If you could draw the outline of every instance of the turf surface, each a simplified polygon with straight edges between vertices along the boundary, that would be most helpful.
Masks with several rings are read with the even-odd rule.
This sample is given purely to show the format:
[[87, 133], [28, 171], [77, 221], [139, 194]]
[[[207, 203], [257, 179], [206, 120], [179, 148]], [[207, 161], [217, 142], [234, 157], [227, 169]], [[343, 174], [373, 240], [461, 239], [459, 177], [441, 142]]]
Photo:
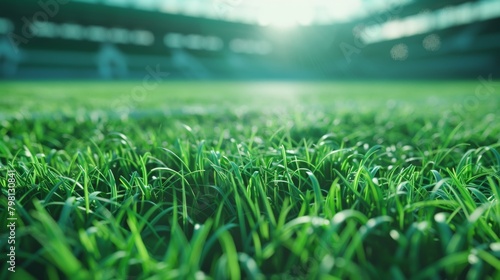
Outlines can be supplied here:
[[[170, 82], [141, 92], [141, 82], [113, 83], [55, 82], [5, 82], [1, 84], [1, 126], [0, 155], [2, 196], [0, 202], [2, 221], [7, 221], [8, 170], [14, 170], [16, 183], [16, 274], [9, 272], [5, 261], [0, 278], [27, 279], [332, 279], [500, 279], [500, 114], [500, 83], [479, 81], [441, 82], [228, 83], [202, 83]], [[2, 258], [8, 247], [6, 228], [1, 228]]]

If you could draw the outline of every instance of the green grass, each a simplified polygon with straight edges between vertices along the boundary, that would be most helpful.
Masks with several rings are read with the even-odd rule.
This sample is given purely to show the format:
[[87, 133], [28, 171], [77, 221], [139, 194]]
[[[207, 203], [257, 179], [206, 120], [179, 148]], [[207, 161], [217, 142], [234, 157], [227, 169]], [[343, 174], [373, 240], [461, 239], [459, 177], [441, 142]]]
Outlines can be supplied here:
[[[492, 84], [496, 92], [486, 95], [475, 95], [479, 81], [458, 82], [407, 82], [281, 83], [166, 83], [149, 92], [144, 100], [124, 102], [139, 83], [11, 82], [0, 84], [2, 94], [0, 155], [2, 196], [0, 202], [2, 222], [7, 220], [7, 169], [15, 170], [18, 187], [16, 192], [18, 221], [16, 275], [9, 274], [6, 266], [0, 273], [1, 279], [131, 279], [500, 279], [500, 125], [498, 83]], [[2, 227], [0, 243], [3, 259], [7, 233]]]

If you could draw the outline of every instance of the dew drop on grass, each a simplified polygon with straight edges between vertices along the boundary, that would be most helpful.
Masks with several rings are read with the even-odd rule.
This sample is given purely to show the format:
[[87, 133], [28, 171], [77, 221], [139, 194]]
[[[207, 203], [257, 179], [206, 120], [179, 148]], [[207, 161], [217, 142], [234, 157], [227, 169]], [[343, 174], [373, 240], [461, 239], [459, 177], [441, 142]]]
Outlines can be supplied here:
[[498, 242], [490, 244], [490, 249], [495, 252], [500, 252], [500, 242]]
[[257, 137], [254, 138], [254, 143], [259, 145], [264, 143], [264, 142], [262, 138], [257, 136]]
[[407, 151], [413, 150], [413, 147], [408, 145], [406, 145], [402, 147], [402, 150], [406, 152]]
[[87, 235], [96, 234], [100, 233], [99, 232], [98, 228], [94, 227], [91, 227], [86, 230]]
[[329, 221], [323, 218], [317, 217], [313, 217], [311, 221], [311, 224], [316, 227], [323, 226], [325, 226], [329, 224]]
[[200, 271], [198, 271], [197, 273], [196, 271], [195, 278], [197, 280], [201, 280], [208, 279], [204, 272]]
[[25, 149], [25, 156], [31, 158], [32, 156], [31, 152], [27, 149]]
[[427, 229], [429, 224], [428, 223], [427, 221], [425, 221], [418, 223], [417, 227], [419, 229], [417, 230], [423, 231]]
[[396, 241], [399, 240], [400, 236], [399, 232], [395, 230], [391, 230], [389, 234], [390, 234], [391, 238]]
[[321, 265], [322, 267], [326, 267], [331, 269], [335, 264], [335, 260], [332, 256], [327, 254], [323, 259], [322, 258]]
[[443, 213], [437, 213], [434, 217], [435, 221], [439, 223], [445, 223], [446, 221], [446, 215]]
[[339, 223], [338, 224], [343, 222], [346, 218], [346, 215], [344, 213], [340, 212], [341, 213], [337, 213], [333, 218], [333, 222], [335, 223]]
[[371, 219], [367, 221], [366, 226], [368, 227], [372, 227], [376, 226], [376, 221], [375, 219]]
[[475, 264], [479, 262], [479, 259], [476, 254], [476, 250], [474, 249], [472, 250], [471, 251], [471, 252], [468, 257], [468, 262], [471, 264]]

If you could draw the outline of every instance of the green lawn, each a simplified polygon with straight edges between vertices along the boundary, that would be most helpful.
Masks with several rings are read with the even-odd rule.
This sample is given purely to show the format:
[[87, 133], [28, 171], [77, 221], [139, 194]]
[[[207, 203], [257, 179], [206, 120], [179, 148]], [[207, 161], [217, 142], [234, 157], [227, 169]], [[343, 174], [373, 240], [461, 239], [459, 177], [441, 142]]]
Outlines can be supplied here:
[[[500, 279], [500, 82], [485, 83], [475, 81], [325, 82], [320, 83], [278, 82], [166, 82], [144, 91], [141, 82], [0, 82], [0, 155], [2, 195], [0, 201], [1, 221], [8, 221], [8, 183], [15, 179], [16, 261], [15, 273], [8, 271], [9, 263], [3, 261], [0, 279], [357, 279]], [[5, 260], [10, 248], [8, 227], [0, 230], [1, 259]]]

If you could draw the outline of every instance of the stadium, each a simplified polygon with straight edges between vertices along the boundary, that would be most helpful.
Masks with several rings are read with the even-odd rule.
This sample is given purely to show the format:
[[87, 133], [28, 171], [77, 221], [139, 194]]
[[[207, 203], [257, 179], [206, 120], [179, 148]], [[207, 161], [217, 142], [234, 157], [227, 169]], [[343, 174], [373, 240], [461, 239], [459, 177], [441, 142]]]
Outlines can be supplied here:
[[389, 0], [289, 0], [3, 0], [0, 4], [0, 148], [1, 215], [0, 246], [2, 264], [0, 279], [493, 279], [500, 279], [500, 67], [500, 1], [491, 0]]
[[[0, 27], [3, 37], [1, 45], [2, 77], [35, 79], [52, 78], [78, 79], [119, 78], [140, 78], [146, 66], [159, 64], [176, 79], [334, 79], [357, 78], [476, 78], [479, 73], [498, 74], [500, 40], [496, 28], [499, 23], [500, 7], [496, 1], [441, 1], [437, 3], [418, 1], [402, 1], [385, 4], [370, 3], [338, 4], [320, 1], [314, 5], [293, 1], [288, 8], [279, 2], [259, 12], [257, 1], [155, 1], [72, 1], [66, 5], [53, 0], [41, 5], [36, 1], [6, 1], [2, 3]], [[286, 14], [290, 17], [273, 22], [274, 13]]]

